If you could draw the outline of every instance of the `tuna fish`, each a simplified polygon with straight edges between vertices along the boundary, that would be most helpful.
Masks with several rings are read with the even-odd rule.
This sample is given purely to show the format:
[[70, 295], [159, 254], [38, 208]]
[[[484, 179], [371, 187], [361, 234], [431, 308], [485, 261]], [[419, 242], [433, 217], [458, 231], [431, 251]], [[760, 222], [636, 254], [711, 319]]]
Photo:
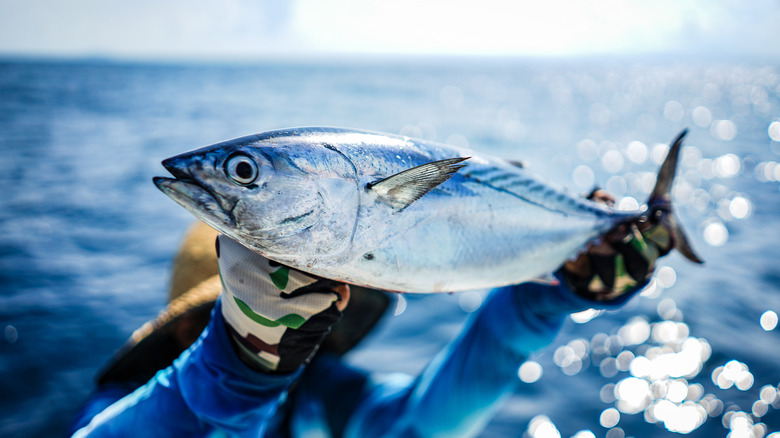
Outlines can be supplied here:
[[157, 187], [190, 212], [225, 235], [272, 260], [315, 275], [359, 285], [392, 291], [426, 293], [488, 288], [523, 282], [549, 274], [595, 239], [619, 225], [638, 220], [661, 220], [669, 226], [678, 249], [689, 259], [699, 262], [672, 216], [670, 194], [677, 158], [685, 131], [674, 140], [647, 206], [637, 211], [619, 211], [577, 196], [548, 182], [511, 161], [448, 145], [373, 132], [331, 128], [301, 128], [268, 132], [227, 141], [167, 159], [162, 164], [175, 178], [154, 178]]

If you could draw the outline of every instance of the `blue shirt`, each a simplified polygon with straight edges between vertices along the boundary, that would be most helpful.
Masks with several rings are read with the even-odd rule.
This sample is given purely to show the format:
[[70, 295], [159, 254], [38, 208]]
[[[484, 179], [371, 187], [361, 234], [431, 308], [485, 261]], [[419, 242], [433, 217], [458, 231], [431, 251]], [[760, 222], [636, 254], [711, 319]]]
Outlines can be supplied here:
[[373, 379], [365, 372], [349, 367], [335, 357], [319, 356], [308, 366], [288, 375], [259, 373], [249, 368], [238, 359], [228, 338], [218, 302], [208, 326], [197, 341], [169, 367], [157, 373], [147, 384], [126, 395], [128, 390], [113, 386], [99, 388], [81, 411], [74, 424], [74, 437], [118, 437], [142, 435], [148, 437], [188, 436], [285, 437], [311, 436], [324, 437], [471, 437], [479, 433], [510, 394], [519, 391], [518, 367], [533, 353], [551, 344], [569, 313], [593, 307], [619, 307], [633, 294], [626, 294], [610, 303], [596, 303], [577, 296], [560, 282], [555, 285], [528, 283], [494, 290], [457, 338], [435, 357], [417, 378], [397, 375], [380, 381]]

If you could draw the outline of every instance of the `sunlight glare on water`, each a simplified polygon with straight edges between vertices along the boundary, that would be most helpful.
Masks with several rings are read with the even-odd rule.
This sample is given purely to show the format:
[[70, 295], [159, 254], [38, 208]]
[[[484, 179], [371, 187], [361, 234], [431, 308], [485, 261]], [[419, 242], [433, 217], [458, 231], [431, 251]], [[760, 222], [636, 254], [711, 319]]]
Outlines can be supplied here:
[[713, 173], [720, 178], [731, 178], [739, 174], [741, 165], [739, 157], [733, 154], [726, 154], [715, 159], [713, 167]]
[[610, 173], [616, 173], [622, 170], [624, 162], [623, 156], [616, 150], [610, 150], [602, 156], [602, 165], [605, 170]]
[[579, 188], [584, 189], [588, 189], [593, 187], [595, 180], [595, 176], [592, 170], [589, 166], [585, 165], [580, 165], [575, 168], [572, 174], [572, 179], [575, 185]]
[[399, 294], [398, 294], [396, 298], [396, 305], [394, 309], [393, 315], [396, 316], [402, 315], [406, 310], [407, 306], [407, 301], [403, 295]]
[[619, 423], [620, 419], [620, 414], [618, 410], [614, 408], [608, 408], [601, 413], [600, 417], [599, 422], [603, 427], [607, 428], [611, 428], [615, 426]]
[[780, 142], [780, 121], [774, 121], [769, 125], [768, 130], [768, 134], [771, 139], [776, 142]]
[[749, 371], [747, 365], [736, 360], [730, 360], [725, 365], [715, 368], [712, 373], [712, 380], [720, 389], [727, 389], [734, 387], [742, 391], [746, 391], [752, 387], [754, 381], [754, 377]]
[[533, 418], [530, 422], [528, 428], [528, 434], [533, 438], [560, 438], [561, 434], [547, 416], [541, 415]]
[[663, 266], [657, 270], [655, 275], [658, 282], [660, 286], [666, 289], [671, 288], [675, 284], [677, 276], [674, 268], [667, 266]]
[[715, 120], [712, 124], [710, 128], [711, 133], [714, 138], [725, 141], [729, 141], [734, 139], [737, 135], [737, 125], [731, 120]]
[[543, 373], [543, 369], [541, 365], [537, 362], [529, 360], [523, 363], [519, 369], [518, 373], [520, 380], [526, 383], [532, 383], [537, 381], [541, 378]]
[[751, 215], [752, 211], [752, 203], [746, 198], [742, 196], [736, 196], [729, 202], [728, 207], [729, 213], [736, 219], [745, 219]]
[[765, 331], [769, 331], [773, 330], [777, 327], [778, 323], [778, 317], [777, 313], [771, 310], [768, 310], [761, 315], [760, 320], [760, 325]]
[[640, 141], [635, 140], [629, 143], [626, 149], [626, 154], [629, 159], [636, 164], [644, 164], [648, 157], [648, 149], [646, 145]]
[[582, 324], [586, 323], [603, 313], [603, 310], [590, 309], [586, 309], [586, 310], [579, 312], [571, 314], [570, 317], [575, 323]]
[[715, 247], [723, 246], [727, 242], [729, 235], [728, 230], [724, 224], [717, 219], [713, 218], [704, 223], [703, 226], [702, 236], [709, 245]]
[[702, 106], [697, 106], [692, 112], [692, 117], [693, 121], [696, 125], [700, 127], [705, 128], [709, 126], [712, 121], [712, 115], [710, 110], [706, 107]]

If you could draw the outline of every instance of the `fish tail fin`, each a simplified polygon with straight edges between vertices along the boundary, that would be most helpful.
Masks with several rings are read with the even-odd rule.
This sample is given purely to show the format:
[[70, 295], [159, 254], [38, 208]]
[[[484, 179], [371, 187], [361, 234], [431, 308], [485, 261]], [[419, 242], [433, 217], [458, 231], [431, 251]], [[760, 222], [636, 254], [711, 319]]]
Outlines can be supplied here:
[[689, 243], [685, 233], [677, 221], [672, 210], [671, 191], [675, 175], [680, 151], [684, 137], [689, 131], [685, 128], [671, 144], [669, 151], [658, 173], [655, 186], [647, 202], [648, 208], [647, 219], [652, 222], [659, 223], [668, 229], [671, 234], [671, 241], [672, 247], [677, 248], [683, 256], [695, 263], [702, 264], [703, 260], [697, 256]]

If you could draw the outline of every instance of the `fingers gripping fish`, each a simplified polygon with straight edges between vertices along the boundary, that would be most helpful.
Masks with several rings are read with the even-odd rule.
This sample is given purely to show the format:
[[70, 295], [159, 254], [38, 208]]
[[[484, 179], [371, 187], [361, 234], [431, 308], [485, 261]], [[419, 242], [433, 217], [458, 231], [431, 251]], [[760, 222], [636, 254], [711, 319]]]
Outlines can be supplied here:
[[699, 262], [672, 214], [670, 192], [684, 131], [674, 140], [646, 209], [630, 212], [615, 210], [575, 195], [544, 180], [512, 162], [449, 145], [371, 132], [331, 128], [301, 128], [268, 132], [227, 141], [167, 159], [162, 163], [174, 178], [155, 177], [157, 187], [204, 222], [256, 252], [281, 263], [323, 277], [390, 291], [430, 293], [485, 288], [519, 283], [548, 274], [598, 236], [623, 223], [641, 220], [661, 221], [671, 229], [675, 245], [687, 258]]

